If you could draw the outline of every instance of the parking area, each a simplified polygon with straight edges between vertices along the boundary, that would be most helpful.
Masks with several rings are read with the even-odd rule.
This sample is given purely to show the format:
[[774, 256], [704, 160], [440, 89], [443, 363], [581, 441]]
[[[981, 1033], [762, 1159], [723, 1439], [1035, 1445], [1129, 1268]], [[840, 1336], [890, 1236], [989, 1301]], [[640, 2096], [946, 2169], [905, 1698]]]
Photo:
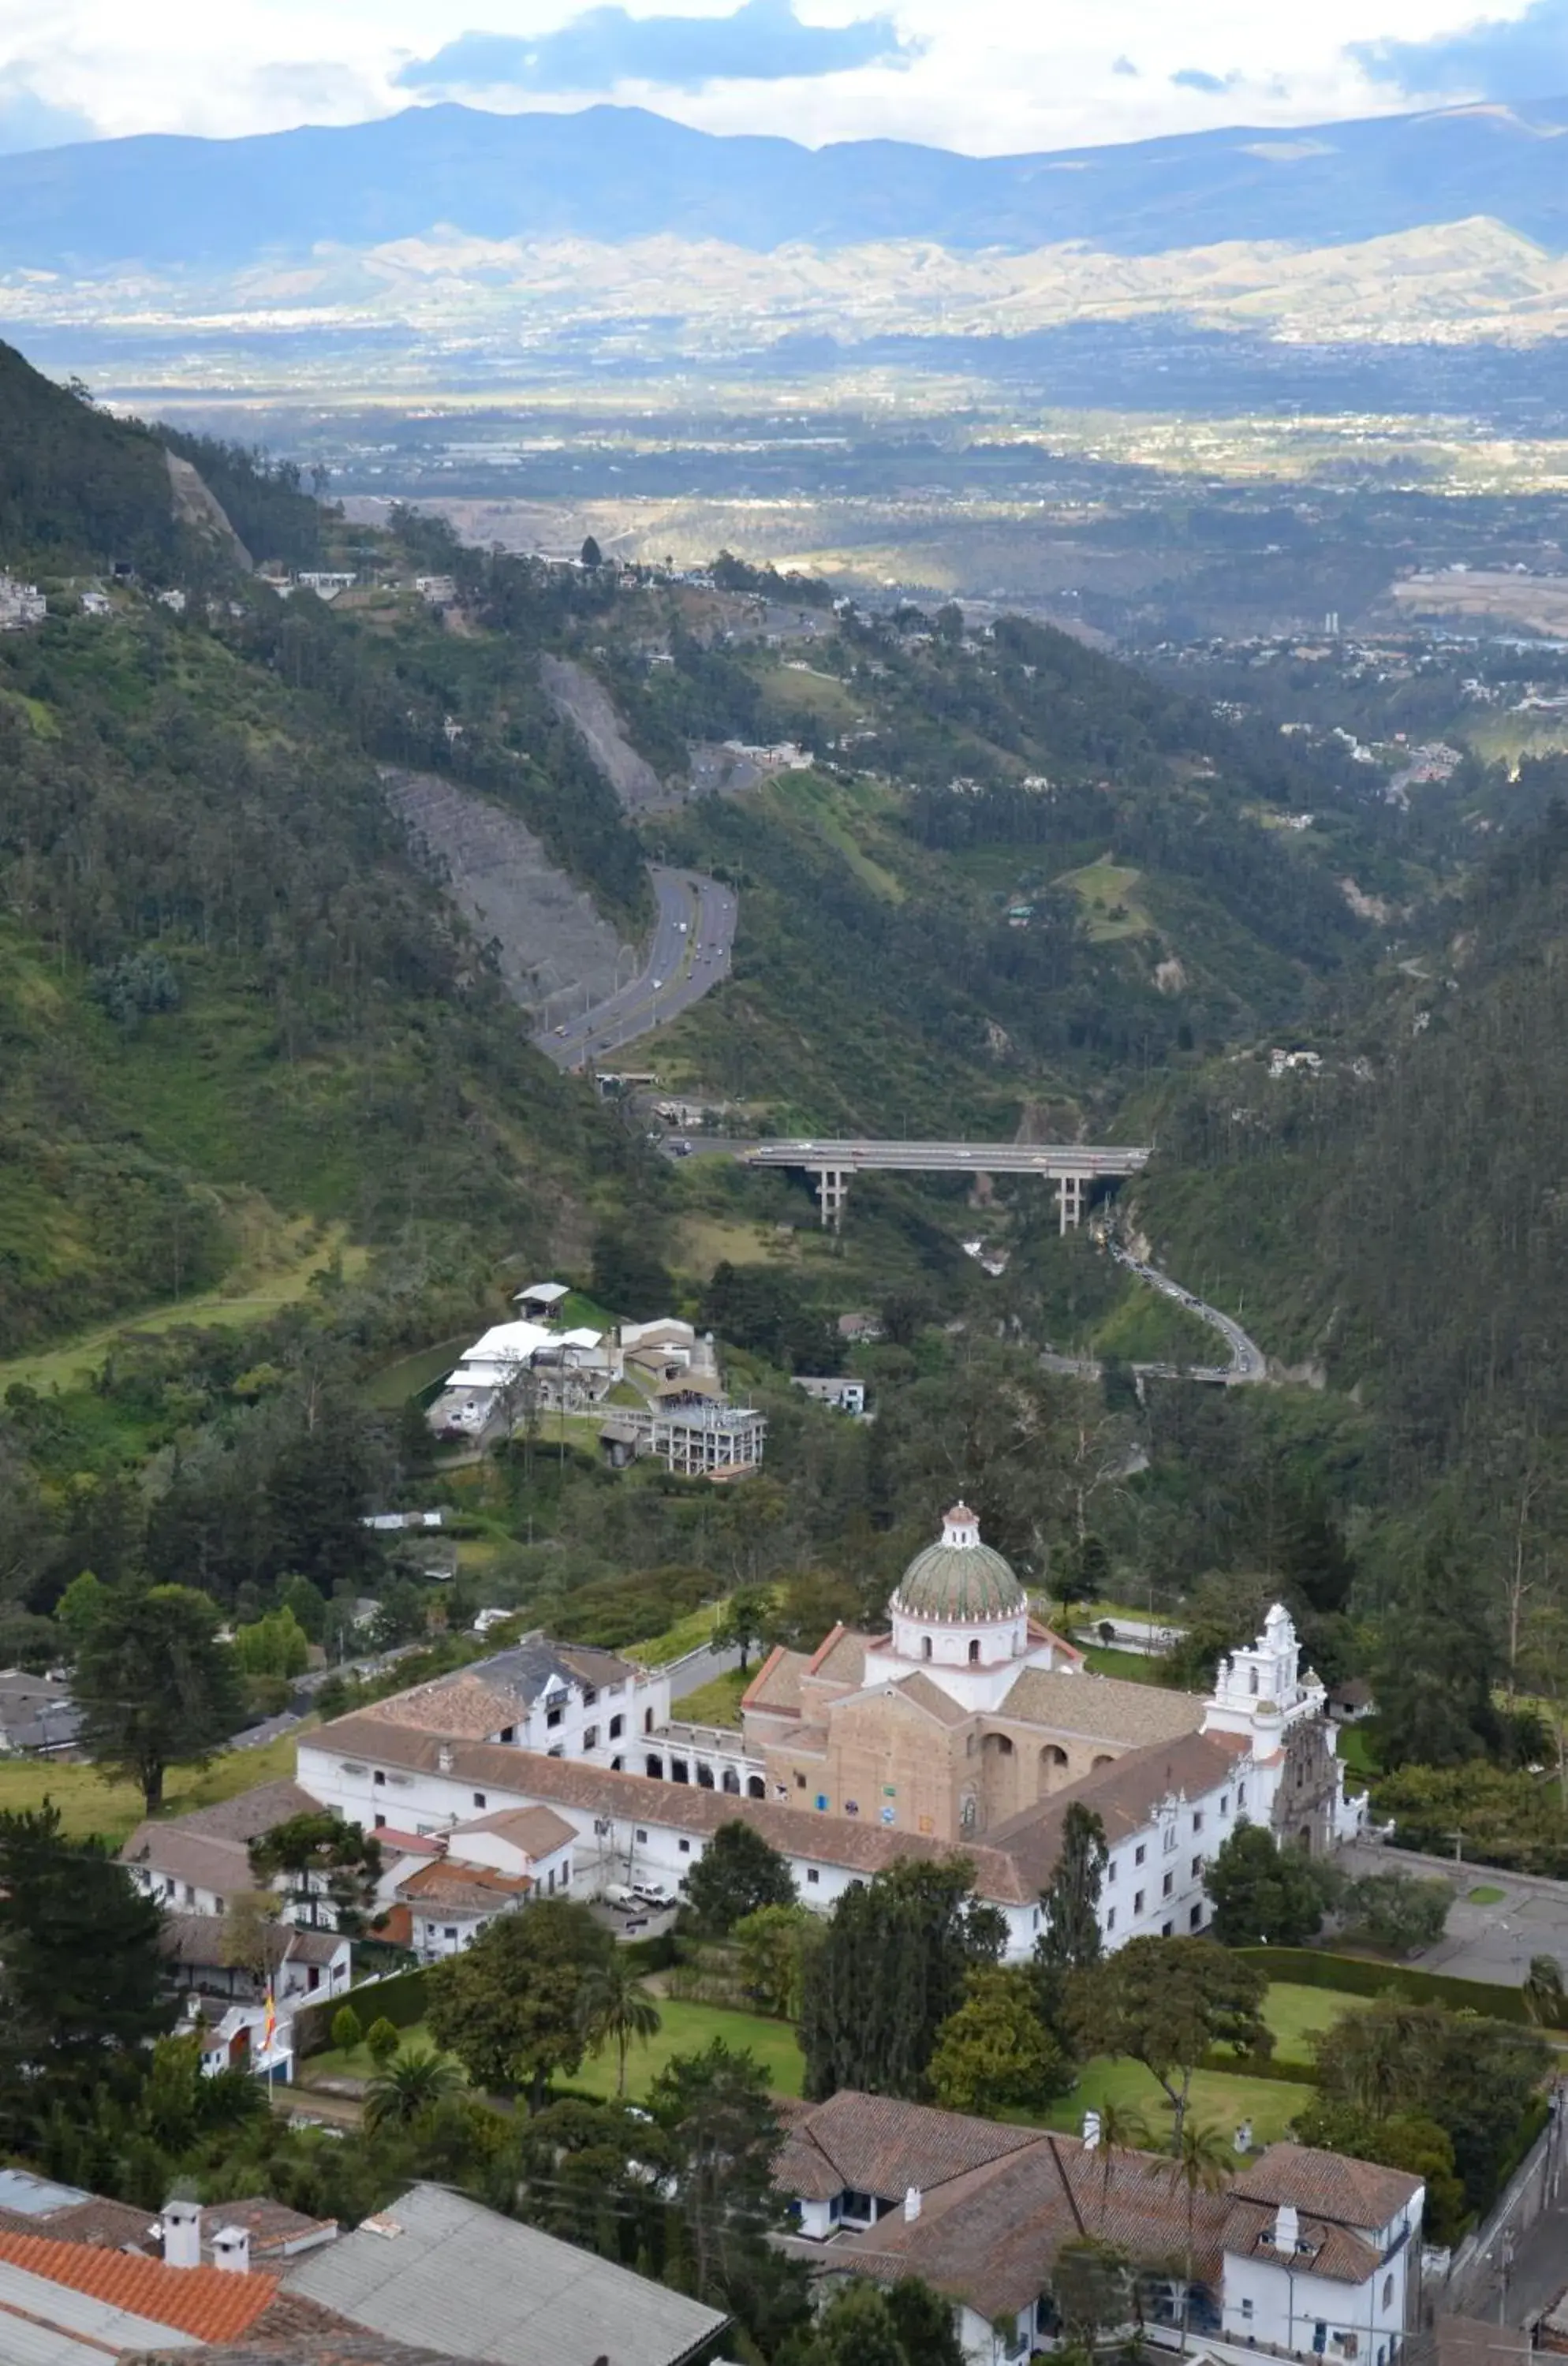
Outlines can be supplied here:
[[1421, 1877], [1449, 1879], [1457, 1892], [1443, 1940], [1410, 1960], [1423, 1969], [1517, 1987], [1524, 1984], [1533, 1955], [1552, 1955], [1568, 1973], [1568, 1883], [1516, 1876], [1497, 1870], [1382, 1847], [1354, 1847], [1344, 1852], [1339, 1863], [1351, 1875], [1401, 1870]]

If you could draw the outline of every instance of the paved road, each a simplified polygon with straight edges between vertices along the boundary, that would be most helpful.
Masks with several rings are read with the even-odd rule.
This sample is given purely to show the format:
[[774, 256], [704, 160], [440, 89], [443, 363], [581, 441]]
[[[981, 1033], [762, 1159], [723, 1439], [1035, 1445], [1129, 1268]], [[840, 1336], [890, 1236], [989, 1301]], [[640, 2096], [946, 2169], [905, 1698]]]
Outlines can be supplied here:
[[1128, 1270], [1177, 1302], [1201, 1321], [1219, 1332], [1232, 1352], [1227, 1368], [1192, 1369], [1191, 1378], [1222, 1378], [1234, 1384], [1260, 1382], [1267, 1378], [1267, 1359], [1262, 1351], [1235, 1319], [1203, 1301], [1160, 1269], [1138, 1260], [1113, 1240], [1110, 1245], [1111, 1256]]
[[[1111, 1255], [1119, 1264], [1220, 1333], [1232, 1352], [1226, 1366], [1200, 1367], [1158, 1363], [1134, 1363], [1132, 1368], [1134, 1374], [1148, 1378], [1182, 1379], [1230, 1386], [1259, 1383], [1267, 1379], [1267, 1358], [1234, 1318], [1205, 1303], [1164, 1272], [1137, 1259], [1112, 1239], [1109, 1244]], [[1064, 1356], [1047, 1352], [1040, 1359], [1048, 1371], [1092, 1382], [1101, 1377], [1101, 1364], [1092, 1358]]]
[[602, 1002], [536, 1039], [538, 1047], [559, 1067], [577, 1070], [671, 1020], [729, 975], [738, 905], [734, 891], [695, 873], [649, 866], [658, 903], [658, 918], [643, 974]]

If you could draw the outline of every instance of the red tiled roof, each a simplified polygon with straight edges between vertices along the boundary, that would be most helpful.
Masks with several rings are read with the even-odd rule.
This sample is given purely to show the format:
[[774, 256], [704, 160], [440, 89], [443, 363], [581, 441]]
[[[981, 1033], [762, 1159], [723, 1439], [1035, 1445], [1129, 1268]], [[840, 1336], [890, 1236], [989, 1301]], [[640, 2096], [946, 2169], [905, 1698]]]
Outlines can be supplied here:
[[446, 1910], [494, 1911], [505, 1908], [536, 1887], [532, 1876], [508, 1876], [490, 1867], [446, 1857], [424, 1866], [398, 1885], [398, 1899], [414, 1906], [429, 1906]]
[[1413, 2174], [1312, 2147], [1282, 2142], [1270, 2146], [1259, 2159], [1238, 2177], [1231, 2191], [1236, 2199], [1276, 2206], [1283, 2203], [1345, 2226], [1377, 2231], [1388, 2225], [1420, 2191], [1422, 2180]]
[[110, 2306], [206, 2342], [232, 2341], [250, 2330], [277, 2290], [277, 2276], [265, 2272], [238, 2273], [212, 2267], [177, 2269], [150, 2259], [85, 2244], [17, 2234], [0, 2231], [0, 2259], [30, 2274], [64, 2288], [85, 2293]]
[[[1367, 2283], [1380, 2266], [1380, 2253], [1348, 2228], [1298, 2214], [1297, 2249], [1292, 2263], [1297, 2270], [1356, 2286]], [[1267, 2205], [1235, 2199], [1226, 2217], [1223, 2237], [1225, 2252], [1280, 2264], [1281, 2258], [1273, 2239], [1277, 2225], [1277, 2212]]]

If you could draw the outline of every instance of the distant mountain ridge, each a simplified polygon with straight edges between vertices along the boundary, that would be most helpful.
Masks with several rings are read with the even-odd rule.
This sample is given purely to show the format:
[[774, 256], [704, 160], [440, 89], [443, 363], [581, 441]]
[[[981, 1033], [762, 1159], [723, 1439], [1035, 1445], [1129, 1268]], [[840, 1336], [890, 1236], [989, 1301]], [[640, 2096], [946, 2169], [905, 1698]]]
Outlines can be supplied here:
[[375, 247], [443, 230], [490, 240], [582, 238], [613, 244], [660, 234], [723, 242], [758, 254], [797, 243], [828, 252], [880, 240], [927, 240], [958, 254], [1029, 251], [1072, 241], [1130, 258], [1244, 241], [1333, 247], [1484, 215], [1556, 255], [1568, 247], [1568, 96], [1516, 107], [1490, 104], [1283, 130], [1236, 129], [1038, 155], [977, 158], [893, 141], [848, 142], [814, 151], [783, 139], [708, 135], [642, 110], [599, 106], [573, 114], [493, 115], [445, 104], [351, 127], [303, 129], [226, 141], [158, 135], [76, 145], [0, 159], [0, 272], [48, 272], [87, 277], [132, 264], [209, 275], [328, 251]]

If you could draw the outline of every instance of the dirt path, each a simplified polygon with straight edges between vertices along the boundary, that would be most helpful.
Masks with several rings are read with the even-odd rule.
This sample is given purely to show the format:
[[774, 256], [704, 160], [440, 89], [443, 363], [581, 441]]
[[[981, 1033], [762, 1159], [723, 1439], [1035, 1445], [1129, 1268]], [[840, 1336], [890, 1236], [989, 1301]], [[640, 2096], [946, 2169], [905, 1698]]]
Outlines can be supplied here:
[[613, 994], [626, 952], [588, 896], [550, 862], [538, 839], [504, 808], [439, 776], [385, 768], [381, 773], [389, 803], [443, 874], [443, 883], [482, 941], [495, 942], [506, 988], [525, 1009], [547, 1014], [558, 1000], [563, 1012], [602, 1000]]

